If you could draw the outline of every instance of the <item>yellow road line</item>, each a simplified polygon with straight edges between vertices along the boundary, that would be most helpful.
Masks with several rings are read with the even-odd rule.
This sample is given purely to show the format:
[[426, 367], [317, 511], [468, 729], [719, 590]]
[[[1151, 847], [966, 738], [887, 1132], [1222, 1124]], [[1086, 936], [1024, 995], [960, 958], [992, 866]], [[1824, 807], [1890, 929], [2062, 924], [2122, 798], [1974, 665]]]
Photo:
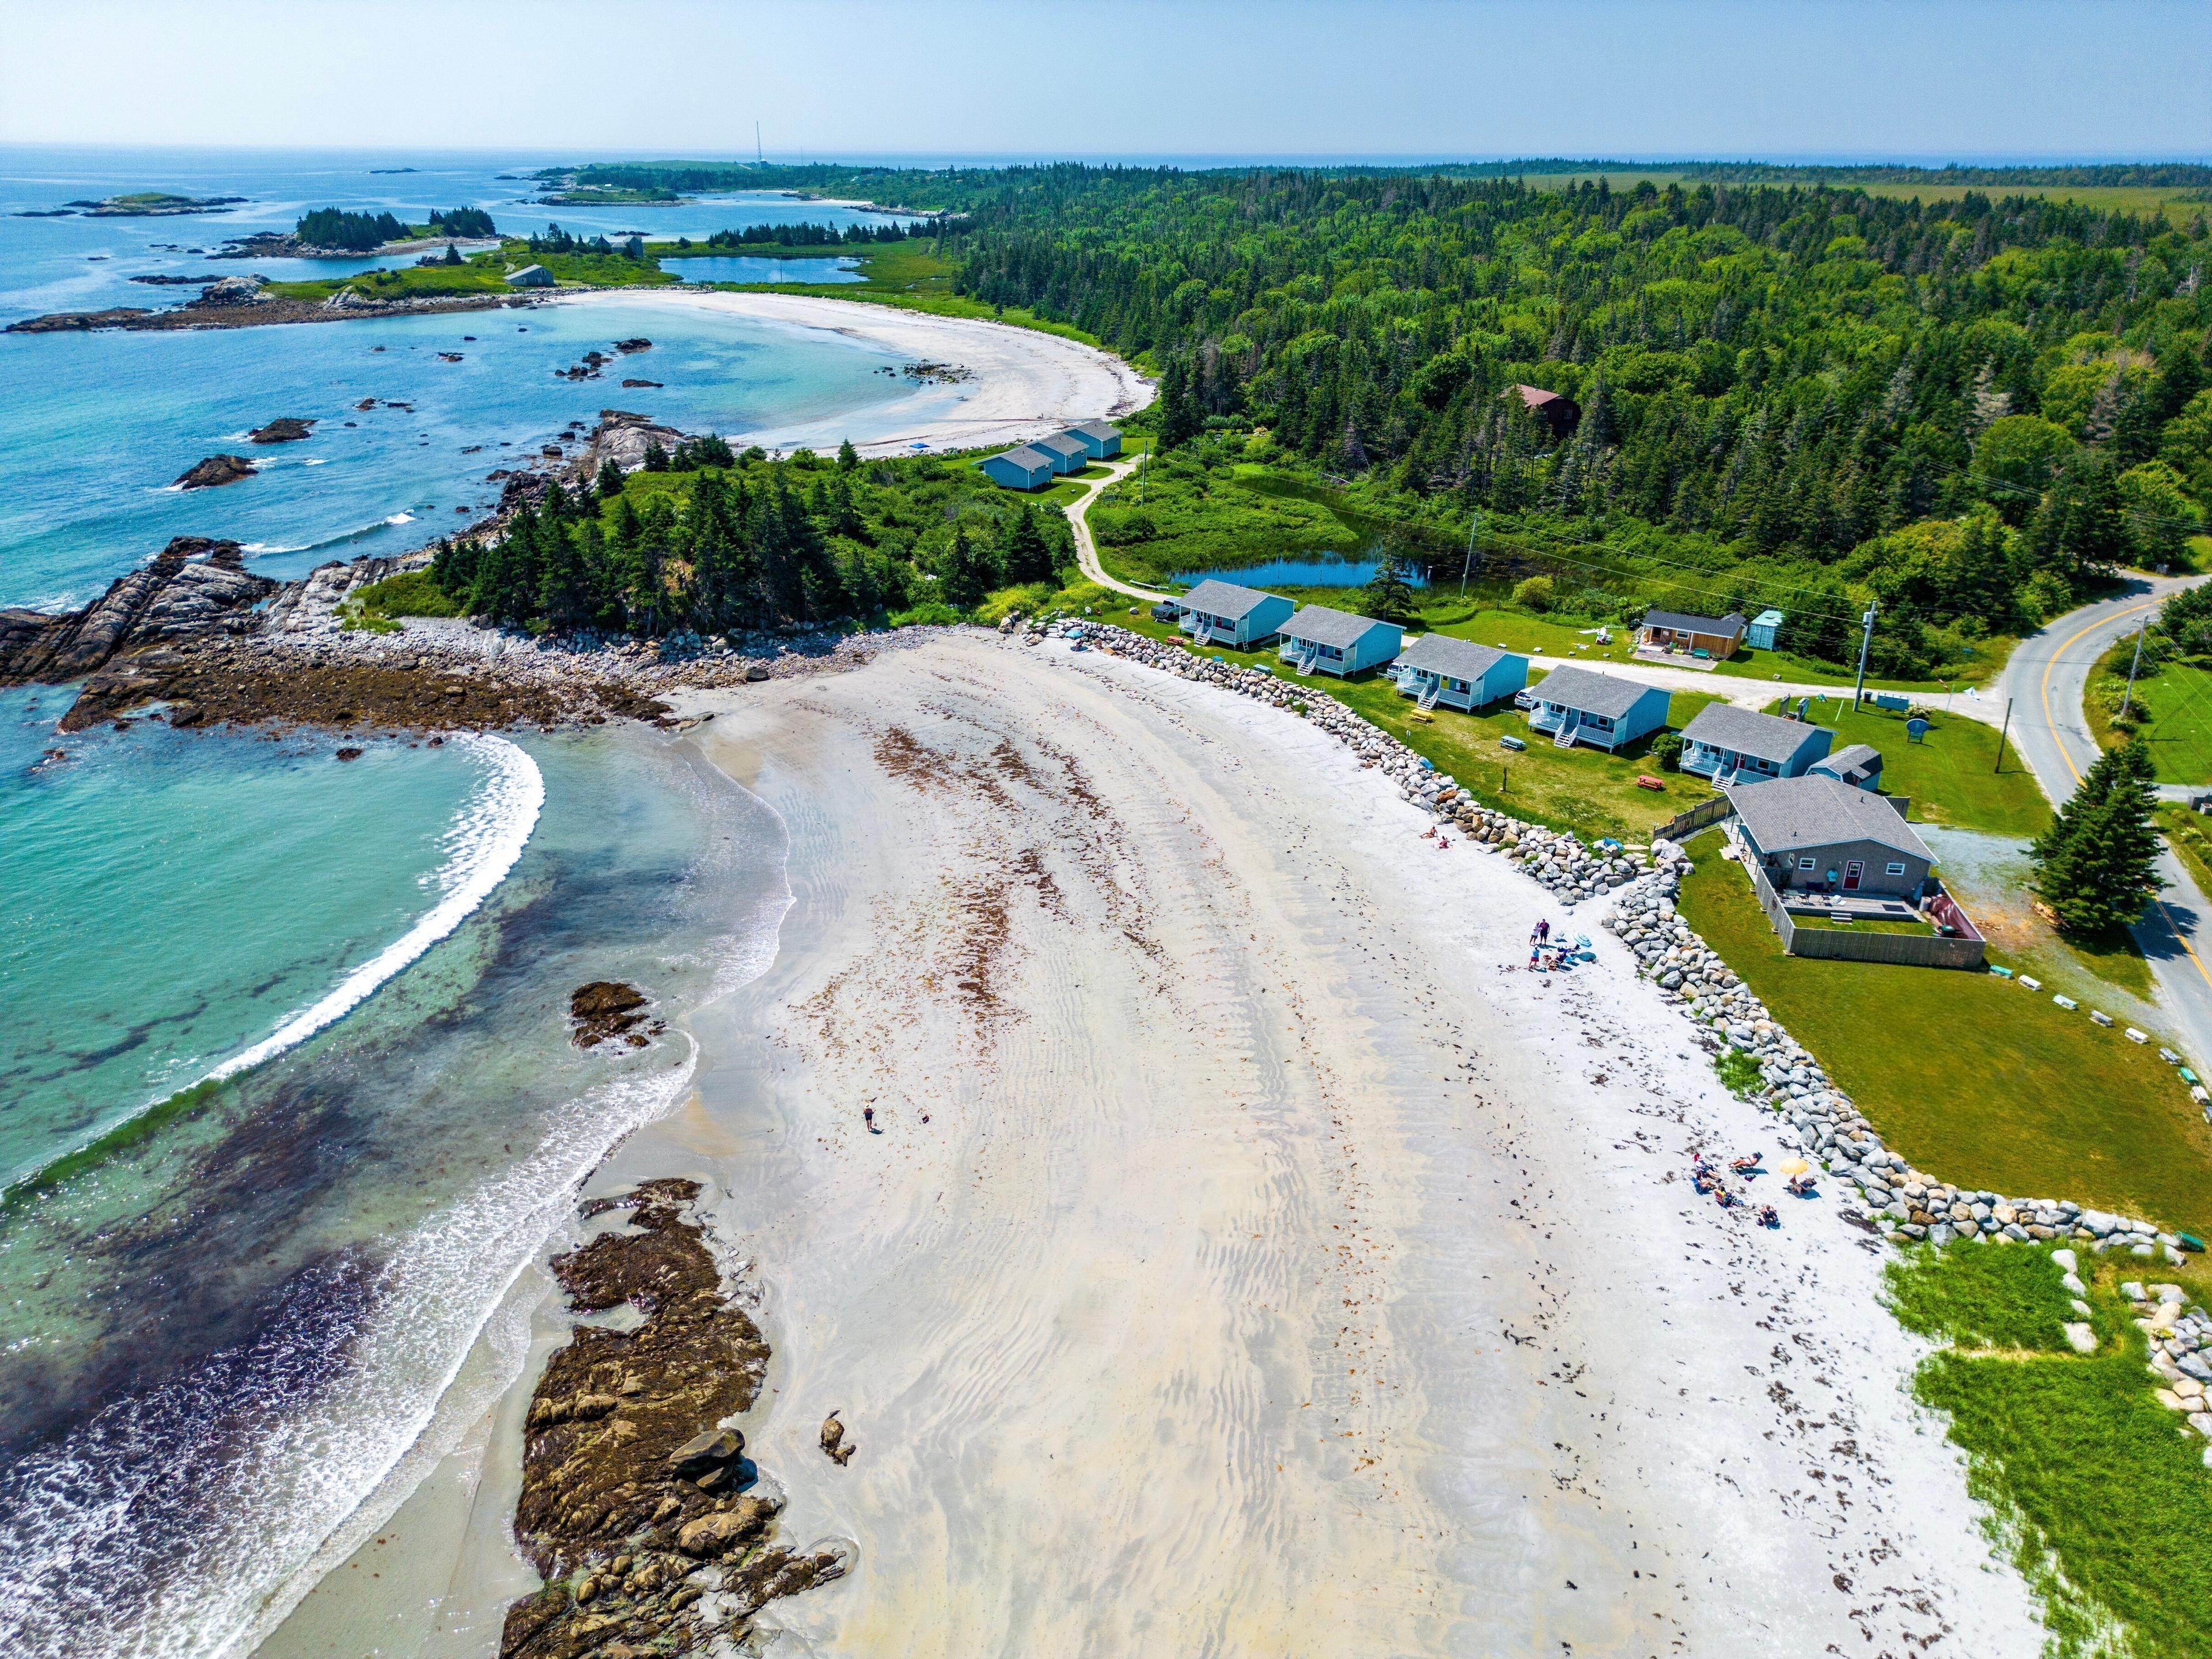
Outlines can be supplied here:
[[[2046, 727], [2051, 731], [2059, 753], [2078, 787], [2082, 775], [2075, 766], [2061, 737], [2050, 703], [2050, 679], [2060, 655], [2076, 641], [2118, 617], [2130, 616], [2152, 607], [2150, 604], [2135, 605], [2081, 629], [2061, 644], [2047, 664], [2040, 683], [2040, 692]], [[2172, 933], [2209, 986], [2212, 986], [2212, 972], [2192, 947], [2173, 913], [2162, 898], [2153, 896]]]

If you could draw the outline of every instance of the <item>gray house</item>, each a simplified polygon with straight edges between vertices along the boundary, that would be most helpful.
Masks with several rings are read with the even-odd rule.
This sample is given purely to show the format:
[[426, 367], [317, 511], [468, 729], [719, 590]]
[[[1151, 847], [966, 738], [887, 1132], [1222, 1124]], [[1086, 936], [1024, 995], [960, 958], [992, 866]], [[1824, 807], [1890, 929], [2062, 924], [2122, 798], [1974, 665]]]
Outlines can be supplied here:
[[1716, 702], [1702, 709], [1684, 729], [1680, 769], [1711, 778], [1718, 785], [1799, 776], [1828, 752], [1834, 733], [1827, 729]]
[[1532, 730], [1552, 736], [1556, 747], [1569, 748], [1582, 741], [1612, 752], [1665, 726], [1671, 699], [1667, 690], [1573, 666], [1563, 666], [1550, 672], [1531, 694], [1536, 701], [1528, 720]]
[[1307, 605], [1282, 626], [1279, 658], [1294, 662], [1299, 672], [1323, 672], [1346, 677], [1390, 661], [1399, 654], [1402, 635], [1397, 625], [1317, 605]]
[[1002, 487], [1021, 490], [1031, 490], [1051, 483], [1059, 471], [1054, 457], [1032, 447], [1025, 446], [984, 459], [977, 465], [986, 476]]
[[1815, 775], [1729, 791], [1743, 842], [1778, 894], [1792, 888], [1816, 892], [1879, 894], [1917, 902], [1929, 877], [1933, 856], [1888, 798], [1864, 792], [1833, 777]]
[[503, 281], [508, 285], [522, 288], [550, 288], [556, 286], [556, 279], [550, 272], [540, 264], [532, 264], [507, 275]]
[[1858, 743], [1826, 756], [1806, 769], [1810, 775], [1833, 776], [1856, 788], [1871, 791], [1879, 790], [1883, 763], [1881, 753], [1870, 745]]
[[1274, 641], [1296, 607], [1291, 599], [1261, 591], [1210, 579], [1200, 582], [1177, 603], [1181, 613], [1179, 626], [1200, 644], [1221, 643], [1242, 649], [1257, 649]]
[[1527, 684], [1528, 658], [1441, 634], [1429, 634], [1406, 648], [1397, 661], [1401, 694], [1416, 697], [1424, 708], [1440, 703], [1469, 712], [1519, 691]]
[[1090, 452], [1086, 443], [1080, 439], [1062, 433], [1033, 441], [1029, 447], [1053, 457], [1055, 472], [1063, 474], [1082, 471], [1089, 463]]
[[1122, 437], [1118, 428], [1103, 422], [1086, 422], [1067, 428], [1063, 435], [1083, 442], [1091, 459], [1103, 459], [1117, 456], [1121, 453]]

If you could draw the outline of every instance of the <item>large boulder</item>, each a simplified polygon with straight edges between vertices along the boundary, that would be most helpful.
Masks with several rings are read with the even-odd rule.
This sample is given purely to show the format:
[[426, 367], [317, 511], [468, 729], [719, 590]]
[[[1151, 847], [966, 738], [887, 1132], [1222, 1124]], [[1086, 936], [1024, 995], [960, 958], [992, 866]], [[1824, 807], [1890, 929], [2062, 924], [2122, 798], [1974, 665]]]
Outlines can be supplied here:
[[685, 1523], [678, 1533], [677, 1547], [685, 1554], [699, 1559], [714, 1559], [763, 1537], [781, 1506], [779, 1499], [764, 1496], [750, 1495], [739, 1498], [731, 1509], [713, 1512]]
[[252, 476], [256, 470], [254, 463], [248, 459], [230, 454], [218, 454], [201, 460], [174, 480], [176, 485], [185, 490], [222, 486]]

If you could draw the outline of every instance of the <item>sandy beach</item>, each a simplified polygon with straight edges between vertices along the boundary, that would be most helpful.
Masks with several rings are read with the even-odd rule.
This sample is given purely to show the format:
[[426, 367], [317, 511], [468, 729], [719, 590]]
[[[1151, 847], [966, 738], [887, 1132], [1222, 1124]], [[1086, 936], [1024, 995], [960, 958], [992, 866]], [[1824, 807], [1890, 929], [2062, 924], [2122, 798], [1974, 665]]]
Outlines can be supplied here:
[[973, 377], [948, 388], [921, 384], [895, 402], [870, 410], [861, 423], [844, 416], [817, 425], [799, 424], [721, 434], [738, 445], [757, 442], [773, 449], [809, 445], [833, 448], [852, 427], [855, 448], [867, 455], [905, 453], [918, 443], [939, 450], [987, 447], [1026, 441], [1080, 421], [1115, 420], [1150, 404], [1155, 389], [1130, 365], [1117, 356], [1057, 335], [977, 319], [945, 317], [875, 304], [781, 294], [659, 289], [623, 289], [561, 295], [553, 304], [668, 307], [723, 313], [799, 331], [825, 331], [919, 362], [955, 365]]
[[[951, 632], [850, 673], [697, 695], [691, 742], [784, 819], [793, 900], [771, 969], [689, 1019], [702, 1051], [691, 1098], [611, 1158], [588, 1191], [668, 1174], [695, 1176], [775, 1352], [764, 1402], [741, 1424], [763, 1469], [788, 1493], [787, 1535], [857, 1546], [852, 1577], [765, 1614], [821, 1655], [1778, 1653], [2035, 1652], [2041, 1638], [2024, 1587], [1989, 1555], [1954, 1454], [1903, 1388], [1919, 1349], [1876, 1304], [1881, 1255], [1820, 1200], [1765, 1233], [1691, 1192], [1688, 1151], [1775, 1151], [1759, 1113], [1719, 1090], [1681, 1023], [1601, 931], [1597, 967], [1551, 983], [1519, 969], [1541, 890], [1464, 844], [1437, 852], [1422, 816], [1304, 720], [1111, 658]], [[264, 1652], [341, 1653], [375, 1624], [386, 1651], [489, 1653], [517, 1569], [502, 1540], [530, 1367], [387, 1528], [394, 1547], [328, 1580]], [[438, 1610], [370, 1612], [375, 1567]], [[834, 1409], [860, 1450], [840, 1469], [814, 1443]], [[541, 1303], [540, 1359], [562, 1322]]]

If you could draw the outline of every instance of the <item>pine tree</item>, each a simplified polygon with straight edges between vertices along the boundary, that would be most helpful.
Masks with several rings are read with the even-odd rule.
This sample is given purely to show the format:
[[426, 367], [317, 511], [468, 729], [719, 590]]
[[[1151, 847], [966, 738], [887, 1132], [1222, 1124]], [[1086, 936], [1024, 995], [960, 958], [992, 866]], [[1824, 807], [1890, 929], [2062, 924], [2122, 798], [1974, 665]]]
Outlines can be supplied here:
[[836, 470], [841, 473], [848, 473], [857, 469], [860, 464], [860, 458], [855, 448], [848, 438], [842, 441], [836, 461]]
[[620, 465], [611, 455], [601, 462], [593, 481], [598, 495], [602, 502], [611, 501], [622, 492], [625, 476]]
[[2096, 935], [2133, 922], [2164, 883], [2155, 869], [2160, 842], [2151, 816], [2155, 801], [2153, 765], [2143, 746], [2133, 740], [2101, 756], [2045, 834], [2031, 844], [2032, 888], [2054, 912], [2060, 932], [2077, 936]]
[[1414, 595], [1405, 562], [1395, 550], [1386, 550], [1373, 577], [1364, 588], [1364, 600], [1372, 615], [1387, 621], [1397, 621], [1412, 617], [1414, 610]]
[[998, 585], [998, 569], [988, 544], [971, 539], [964, 525], [955, 526], [953, 539], [940, 571], [940, 592], [946, 603], [961, 611], [972, 610]]
[[1005, 583], [1012, 586], [1053, 580], [1054, 574], [1053, 556], [1030, 503], [1024, 502], [1006, 526], [1000, 553]]
[[1202, 429], [1203, 418], [1191, 385], [1188, 365], [1182, 355], [1170, 356], [1162, 376], [1158, 448], [1164, 453], [1191, 440]]

